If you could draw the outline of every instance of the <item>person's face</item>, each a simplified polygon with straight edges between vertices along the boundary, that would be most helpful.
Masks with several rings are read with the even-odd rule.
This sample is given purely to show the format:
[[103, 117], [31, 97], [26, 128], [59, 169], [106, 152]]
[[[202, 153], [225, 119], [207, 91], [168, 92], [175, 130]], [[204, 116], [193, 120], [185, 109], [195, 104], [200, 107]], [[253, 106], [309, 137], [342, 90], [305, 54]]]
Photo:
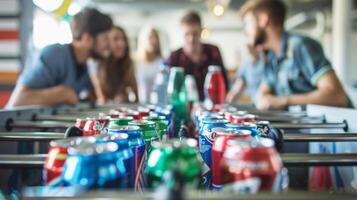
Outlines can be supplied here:
[[247, 12], [244, 16], [243, 18], [244, 32], [246, 34], [248, 42], [248, 44], [254, 47], [256, 47], [265, 43], [266, 37], [266, 31], [262, 28], [259, 25], [258, 17], [252, 12]]
[[200, 40], [202, 28], [201, 27], [199, 24], [182, 24], [182, 28], [184, 36], [184, 43], [186, 48], [193, 49], [200, 45]]
[[113, 28], [109, 35], [110, 45], [110, 49], [111, 53], [115, 58], [119, 59], [124, 58], [127, 47], [127, 45], [125, 41], [124, 34], [119, 30], [115, 28]]
[[93, 44], [91, 50], [92, 57], [99, 58], [106, 58], [109, 53], [109, 32], [111, 31], [107, 31], [102, 33], [101, 33], [97, 35], [97, 36], [92, 39], [95, 41], [91, 44]]
[[156, 53], [158, 51], [158, 47], [159, 43], [157, 36], [154, 31], [151, 31], [148, 36], [148, 40], [147, 44], [146, 49], [149, 53]]

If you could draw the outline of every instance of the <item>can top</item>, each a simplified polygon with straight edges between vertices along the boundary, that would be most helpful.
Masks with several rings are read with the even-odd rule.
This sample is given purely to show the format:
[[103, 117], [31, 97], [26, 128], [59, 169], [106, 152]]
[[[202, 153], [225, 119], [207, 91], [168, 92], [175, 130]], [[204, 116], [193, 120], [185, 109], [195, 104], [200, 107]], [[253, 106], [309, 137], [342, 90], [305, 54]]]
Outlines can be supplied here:
[[118, 116], [120, 117], [110, 118], [110, 121], [125, 120], [131, 120], [135, 119], [131, 116]]
[[270, 122], [268, 121], [259, 121], [255, 124], [258, 126], [269, 126], [270, 124]]
[[139, 126], [125, 125], [114, 125], [110, 127], [109, 130], [110, 131], [119, 132], [123, 132], [123, 133], [135, 131], [140, 131], [140, 127]]
[[166, 120], [166, 117], [165, 116], [161, 116], [157, 115], [158, 116], [147, 116], [143, 117], [143, 120], [154, 121]]
[[236, 135], [247, 136], [251, 136], [252, 134], [253, 133], [249, 130], [240, 130], [228, 128], [218, 127], [214, 127], [216, 128], [212, 128], [212, 132], [216, 133], [217, 136], [227, 136]]
[[98, 135], [97, 138], [98, 138], [105, 141], [123, 140], [129, 139], [128, 138], [128, 134], [126, 133], [119, 133], [117, 134], [106, 134]]
[[203, 119], [202, 123], [205, 124], [228, 124], [228, 120], [224, 119]]
[[259, 140], [255, 140], [253, 139], [249, 140], [233, 139], [228, 140], [227, 144], [229, 145], [227, 146], [238, 146], [243, 147], [260, 148], [269, 148], [274, 147], [274, 142], [272, 139], [266, 138], [260, 138]]
[[68, 153], [71, 155], [85, 155], [85, 156], [102, 154], [115, 152], [119, 149], [119, 145], [113, 142], [106, 142], [108, 143], [92, 144], [83, 144], [78, 146], [72, 147], [71, 146], [68, 150]]
[[197, 141], [194, 139], [189, 138], [187, 139], [172, 139], [165, 141], [154, 141], [152, 142], [152, 146], [155, 148], [165, 148], [163, 149], [169, 148], [176, 149], [181, 148], [185, 148], [187, 147], [192, 148], [196, 148], [197, 146]]
[[226, 126], [229, 128], [237, 129], [242, 128], [257, 128], [257, 125], [253, 123], [247, 122], [242, 122], [244, 123], [236, 124], [227, 124]]
[[75, 146], [86, 143], [94, 143], [96, 142], [96, 138], [94, 137], [74, 137], [72, 138], [56, 140], [51, 141], [50, 144], [51, 147], [60, 147], [67, 148], [71, 146]]
[[155, 122], [144, 120], [138, 121], [140, 120], [136, 120], [129, 122], [130, 125], [141, 126], [148, 126], [155, 125]]

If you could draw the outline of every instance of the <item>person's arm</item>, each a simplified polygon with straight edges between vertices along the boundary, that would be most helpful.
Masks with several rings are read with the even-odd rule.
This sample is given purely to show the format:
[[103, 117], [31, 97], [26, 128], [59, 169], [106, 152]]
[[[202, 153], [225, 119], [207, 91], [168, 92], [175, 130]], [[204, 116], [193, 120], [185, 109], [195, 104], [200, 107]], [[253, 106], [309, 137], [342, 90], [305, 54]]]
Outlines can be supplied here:
[[98, 62], [91, 59], [87, 62], [88, 68], [88, 70], [91, 81], [94, 88], [94, 90], [97, 100], [96, 98], [96, 102], [99, 104], [103, 104], [106, 103], [107, 99], [106, 99], [104, 94], [100, 85], [100, 82], [98, 76], [99, 65]]
[[234, 82], [233, 86], [227, 94], [226, 99], [226, 100], [228, 103], [232, 103], [238, 101], [238, 100], [242, 95], [246, 87], [245, 83], [242, 79], [238, 79]]
[[293, 95], [286, 97], [287, 99], [288, 105], [297, 105], [314, 104], [334, 106], [343, 107], [347, 106], [348, 102], [347, 96], [343, 88], [336, 75], [333, 71], [331, 71], [318, 79], [317, 84], [317, 89], [311, 92], [304, 94]]
[[76, 105], [78, 102], [78, 98], [76, 93], [74, 90], [67, 86], [62, 85], [44, 89], [33, 89], [23, 85], [17, 85], [11, 96], [9, 101], [6, 107], [7, 109], [19, 106], [32, 105], [48, 105], [63, 104]]

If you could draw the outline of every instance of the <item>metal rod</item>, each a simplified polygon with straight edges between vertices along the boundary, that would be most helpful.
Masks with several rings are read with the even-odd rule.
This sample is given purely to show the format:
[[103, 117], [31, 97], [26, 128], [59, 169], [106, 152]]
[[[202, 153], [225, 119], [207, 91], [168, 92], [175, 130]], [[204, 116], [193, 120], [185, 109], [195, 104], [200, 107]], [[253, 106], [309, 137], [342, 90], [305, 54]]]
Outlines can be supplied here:
[[[316, 154], [294, 153], [284, 153], [280, 155], [285, 167], [286, 166], [294, 166], [292, 167], [302, 166], [306, 167], [311, 166], [357, 166], [357, 153], [343, 154]], [[16, 155], [0, 154], [0, 168], [23, 168], [25, 167], [40, 168], [42, 167], [47, 156], [47, 154]]]
[[292, 167], [301, 166], [353, 166], [357, 166], [357, 153], [343, 154], [313, 154], [293, 153], [288, 153], [284, 154], [281, 154], [281, 157], [284, 164], [284, 166], [294, 166]]
[[346, 142], [357, 141], [357, 133], [320, 133], [316, 134], [314, 133], [310, 134], [298, 133], [285, 133], [284, 136], [284, 142]]
[[271, 126], [275, 128], [286, 129], [327, 129], [342, 129], [345, 131], [349, 130], [348, 129], [348, 125], [346, 121], [341, 122], [343, 123], [295, 123], [271, 123]]
[[70, 116], [54, 115], [40, 115], [35, 118], [36, 121], [49, 121], [66, 122], [70, 122], [74, 123], [78, 117], [79, 118], [81, 117], [77, 116], [79, 117], [74, 116]]
[[312, 121], [325, 122], [325, 120], [326, 120], [324, 116], [307, 117], [301, 116], [258, 116], [259, 121], [260, 120], [274, 122], [282, 122], [299, 121]]
[[64, 137], [64, 133], [52, 132], [0, 132], [0, 141], [32, 141], [30, 142], [45, 141], [43, 142], [59, 139], [63, 139]]
[[21, 129], [65, 129], [70, 126], [72, 125], [67, 123], [53, 122], [43, 122], [25, 121], [14, 121], [8, 124], [8, 126], [9, 128], [14, 129], [14, 128]]
[[31, 155], [26, 154], [16, 155], [4, 154], [0, 154], [0, 167], [3, 168], [42, 168], [44, 164], [45, 159], [47, 158], [47, 154], [29, 154]]
[[301, 117], [306, 117], [307, 115], [307, 113], [305, 111], [299, 112], [280, 111], [276, 110], [268, 111], [250, 110], [247, 110], [249, 113], [254, 114], [261, 116], [284, 116]]

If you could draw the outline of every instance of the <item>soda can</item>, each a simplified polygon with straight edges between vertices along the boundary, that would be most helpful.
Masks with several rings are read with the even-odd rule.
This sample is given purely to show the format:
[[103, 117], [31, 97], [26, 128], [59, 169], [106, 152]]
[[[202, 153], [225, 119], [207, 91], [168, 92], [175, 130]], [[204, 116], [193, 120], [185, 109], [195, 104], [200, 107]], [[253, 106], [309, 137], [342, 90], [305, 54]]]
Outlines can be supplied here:
[[226, 111], [225, 113], [224, 111], [224, 115], [227, 120], [231, 123], [233, 122], [233, 116], [243, 116], [248, 114], [248, 112], [246, 111], [232, 111], [234, 112], [230, 111]]
[[81, 186], [88, 189], [117, 188], [126, 188], [125, 171], [124, 163], [118, 153], [119, 145], [113, 142], [108, 142], [99, 144], [95, 143], [89, 144], [83, 144], [69, 148], [68, 153], [69, 155], [65, 163], [61, 177], [65, 186]]
[[98, 144], [102, 143], [113, 142], [117, 144], [118, 144], [118, 156], [123, 160], [125, 168], [125, 174], [123, 180], [123, 184], [124, 184], [126, 188], [130, 188], [130, 189], [134, 188], [135, 176], [135, 161], [133, 152], [131, 148], [129, 147], [128, 134], [124, 133], [117, 133], [119, 134], [103, 135], [99, 135], [97, 141]]
[[225, 127], [225, 126], [228, 122], [228, 121], [224, 119], [220, 119], [218, 120], [203, 120], [202, 123], [202, 128], [200, 129], [199, 136], [199, 151], [203, 160], [205, 165], [207, 166], [206, 170], [203, 171], [203, 186], [207, 189], [209, 189], [211, 185], [212, 180], [211, 167], [211, 157], [212, 146], [215, 138], [215, 134], [216, 133], [212, 132], [212, 128], [219, 127]]
[[164, 116], [155, 116], [157, 117], [151, 116], [145, 116], [147, 117], [143, 117], [143, 120], [151, 121], [155, 122], [157, 131], [159, 134], [161, 139], [166, 138], [166, 137], [168, 130], [168, 122]]
[[169, 138], [173, 138], [174, 136], [175, 131], [174, 126], [174, 116], [172, 111], [168, 109], [163, 109], [159, 107], [157, 107], [155, 111], [150, 113], [150, 116], [164, 116], [165, 118], [168, 122], [168, 128], [167, 137]]
[[145, 141], [147, 154], [148, 153], [150, 153], [152, 147], [151, 145], [152, 141], [156, 141], [160, 140], [160, 136], [157, 132], [156, 130], [156, 126], [155, 122], [143, 120], [139, 121], [140, 120], [135, 120], [131, 122], [129, 122], [129, 125], [136, 126], [140, 127], [141, 131], [141, 133]]
[[108, 127], [109, 128], [113, 126], [117, 126], [128, 125], [129, 123], [130, 122], [134, 120], [135, 119], [131, 116], [120, 116], [116, 118], [110, 118], [110, 121]]
[[[183, 182], [184, 186], [188, 186], [193, 188], [197, 188], [200, 183], [200, 177], [201, 173], [200, 164], [197, 154], [197, 141], [194, 139], [174, 139], [163, 142], [156, 141], [152, 144], [154, 148], [149, 155], [147, 165], [146, 171], [148, 176], [148, 184], [150, 188], [155, 188], [161, 184], [165, 176], [169, 173], [177, 175], [172, 177], [175, 179], [169, 182], [171, 183], [177, 183], [181, 181]], [[175, 180], [176, 177], [180, 180]]]
[[134, 120], [139, 120], [140, 119], [139, 112], [135, 110], [128, 110], [127, 113], [126, 112], [124, 116], [129, 116], [133, 117]]
[[212, 149], [212, 185], [211, 189], [214, 190], [219, 190], [221, 189], [223, 184], [230, 180], [229, 177], [223, 177], [222, 174], [221, 163], [222, 157], [227, 145], [227, 141], [230, 139], [240, 139], [244, 140], [252, 138], [251, 137], [251, 131], [247, 130], [238, 130], [227, 128], [223, 128], [219, 127], [217, 128], [213, 128], [212, 130], [215, 134], [216, 135], [214, 143]]
[[268, 137], [269, 133], [271, 130], [269, 121], [259, 121], [256, 123], [257, 129], [257, 130], [262, 137]]
[[135, 165], [134, 170], [135, 176], [134, 187], [136, 191], [142, 191], [145, 185], [145, 178], [144, 173], [146, 157], [145, 144], [144, 138], [142, 137], [140, 127], [136, 126], [112, 126], [111, 128], [110, 126], [108, 133], [111, 134], [117, 134], [124, 133], [128, 135], [128, 138], [129, 146], [132, 150], [134, 154], [134, 160]]
[[109, 120], [105, 119], [88, 118], [86, 123], [83, 129], [83, 136], [93, 136], [101, 134]]
[[77, 118], [76, 121], [75, 126], [81, 129], [82, 131], [87, 121], [87, 119], [79, 118]]
[[45, 184], [50, 185], [56, 185], [60, 182], [60, 178], [63, 170], [63, 167], [68, 155], [68, 149], [69, 147], [78, 145], [86, 143], [95, 143], [95, 140], [96, 141], [94, 137], [85, 137], [87, 138], [79, 137], [75, 137], [73, 138], [58, 140], [54, 140], [50, 142], [50, 148], [48, 152], [48, 155], [45, 161], [43, 169], [43, 180]]
[[238, 124], [246, 122], [257, 122], [257, 117], [256, 115], [248, 114], [244, 115], [238, 114], [233, 114], [231, 123], [236, 124]]
[[196, 118], [198, 119], [194, 121], [195, 128], [196, 134], [196, 138], [200, 137], [199, 136], [199, 132], [203, 125], [203, 121], [206, 120], [222, 120], [224, 119], [223, 116], [222, 116], [217, 113], [208, 112], [204, 112]]
[[260, 133], [258, 132], [257, 125], [254, 123], [243, 123], [239, 124], [227, 124], [227, 126], [225, 127], [237, 130], [247, 130], [251, 131], [252, 135], [252, 137], [256, 139], [257, 140], [261, 139], [260, 138]]
[[226, 175], [233, 177], [233, 182], [224, 186], [228, 188], [233, 186], [235, 192], [255, 193], [259, 191], [268, 191], [275, 192], [278, 188], [276, 183], [279, 182], [279, 175], [283, 167], [283, 165], [279, 155], [275, 149], [273, 140], [264, 138], [259, 141], [253, 140], [246, 140], [236, 139], [228, 140], [226, 150], [224, 153], [222, 161], [223, 166], [227, 169], [228, 174]]
[[151, 110], [145, 107], [138, 107], [138, 109], [137, 109], [139, 113], [138, 120], [141, 120], [145, 117], [149, 116], [150, 111]]

